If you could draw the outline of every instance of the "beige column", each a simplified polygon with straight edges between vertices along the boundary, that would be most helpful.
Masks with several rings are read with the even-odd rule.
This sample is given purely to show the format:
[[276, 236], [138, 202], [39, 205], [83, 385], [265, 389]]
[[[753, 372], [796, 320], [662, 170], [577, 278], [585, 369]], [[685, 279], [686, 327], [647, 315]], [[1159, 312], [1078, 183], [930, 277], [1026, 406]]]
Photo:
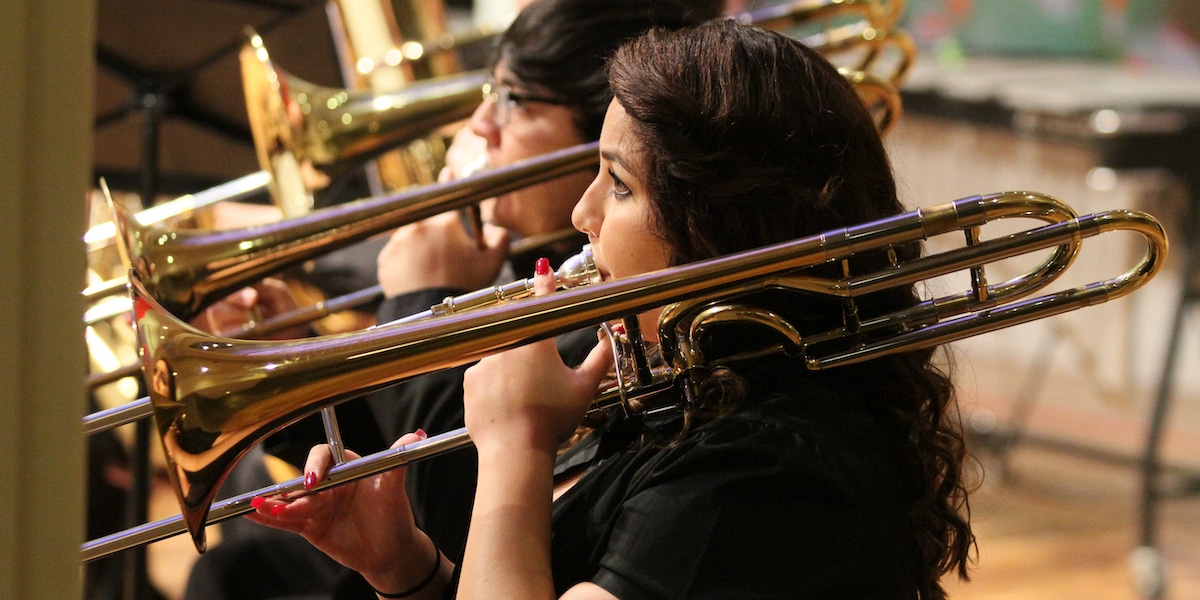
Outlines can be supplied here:
[[80, 237], [84, 229], [84, 199], [90, 180], [95, 9], [91, 0], [0, 0], [0, 161], [0, 465], [0, 598], [58, 600], [80, 598], [82, 587], [79, 548], [84, 539], [85, 506], [84, 443], [79, 422], [85, 410], [83, 379], [86, 371], [80, 291], [83, 280], [85, 254]]

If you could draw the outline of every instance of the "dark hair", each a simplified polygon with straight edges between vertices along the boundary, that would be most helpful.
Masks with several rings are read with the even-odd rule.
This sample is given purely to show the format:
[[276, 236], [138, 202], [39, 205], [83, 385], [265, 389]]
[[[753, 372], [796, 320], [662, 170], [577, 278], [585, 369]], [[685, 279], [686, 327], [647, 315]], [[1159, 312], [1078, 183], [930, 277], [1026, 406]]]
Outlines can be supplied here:
[[698, 24], [721, 15], [725, 0], [537, 0], [524, 8], [501, 37], [493, 61], [503, 60], [518, 80], [569, 102], [575, 109], [577, 129], [588, 140], [598, 140], [605, 113], [612, 96], [604, 69], [606, 60], [621, 44], [653, 27], [672, 29]]
[[[633, 135], [641, 142], [643, 173], [637, 173], [647, 188], [654, 228], [675, 251], [672, 264], [684, 264], [903, 213], [885, 150], [873, 120], [849, 82], [817, 52], [784, 35], [723, 20], [677, 32], [654, 30], [622, 47], [610, 61], [610, 83], [616, 98], [630, 117]], [[965, 448], [950, 378], [933, 364], [933, 348], [876, 359], [868, 367], [888, 374], [885, 411], [906, 440], [904, 457], [919, 491], [910, 511], [925, 567], [919, 582], [920, 599], [944, 599], [939, 576], [955, 569], [964, 578], [974, 539], [970, 526], [963, 472]], [[727, 368], [714, 369], [700, 385], [698, 406], [691, 407], [684, 427], [729, 413], [743, 402], [744, 383]], [[822, 331], [842, 325], [842, 310], [829, 300], [799, 300], [793, 295], [772, 307], [793, 320]], [[856, 302], [862, 313], [885, 314], [918, 303], [916, 290], [911, 287], [872, 294]], [[851, 272], [863, 273], [887, 266], [890, 260], [885, 251], [859, 253], [850, 263]], [[915, 243], [894, 248], [900, 261], [918, 258], [921, 248]], [[826, 265], [836, 271], [821, 274], [839, 278], [840, 265]]]

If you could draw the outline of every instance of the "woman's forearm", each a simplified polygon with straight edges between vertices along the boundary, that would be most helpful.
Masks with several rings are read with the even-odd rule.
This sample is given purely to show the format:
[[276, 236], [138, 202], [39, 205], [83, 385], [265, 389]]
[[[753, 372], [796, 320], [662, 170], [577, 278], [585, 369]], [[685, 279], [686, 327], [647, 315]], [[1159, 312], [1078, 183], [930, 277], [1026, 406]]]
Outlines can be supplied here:
[[477, 489], [458, 591], [458, 599], [499, 598], [537, 599], [555, 597], [550, 567], [550, 534], [554, 455], [552, 451], [514, 444], [501, 448], [481, 448]]

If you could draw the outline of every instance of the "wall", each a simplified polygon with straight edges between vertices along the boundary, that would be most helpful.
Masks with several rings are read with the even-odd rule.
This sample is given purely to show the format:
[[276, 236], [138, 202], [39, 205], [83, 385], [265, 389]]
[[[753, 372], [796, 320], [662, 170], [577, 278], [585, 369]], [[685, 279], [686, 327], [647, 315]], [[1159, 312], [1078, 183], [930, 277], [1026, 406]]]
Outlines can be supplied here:
[[0, 410], [0, 524], [0, 598], [61, 600], [81, 597], [79, 551], [84, 529], [84, 459], [80, 423], [84, 410], [82, 382], [85, 373], [80, 298], [84, 257], [81, 239], [84, 221], [84, 194], [88, 188], [91, 118], [94, 6], [86, 0], [3, 0], [0, 10], [0, 79], [6, 101], [0, 114], [0, 224], [0, 282]]

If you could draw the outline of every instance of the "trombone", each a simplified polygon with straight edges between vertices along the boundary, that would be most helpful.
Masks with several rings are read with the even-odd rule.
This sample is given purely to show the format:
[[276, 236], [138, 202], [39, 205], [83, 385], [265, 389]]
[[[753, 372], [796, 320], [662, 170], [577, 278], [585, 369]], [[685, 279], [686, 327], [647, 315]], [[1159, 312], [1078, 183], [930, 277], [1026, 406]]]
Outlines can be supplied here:
[[173, 314], [189, 318], [204, 307], [241, 286], [325, 252], [333, 251], [375, 234], [443, 212], [467, 206], [492, 196], [597, 165], [598, 157], [597, 143], [589, 143], [554, 152], [467, 178], [335, 206], [276, 223], [218, 232], [177, 232], [145, 226], [121, 214], [122, 210], [117, 204], [117, 227], [126, 243], [129, 263], [149, 294]]
[[[306, 260], [407, 223], [473, 204], [492, 196], [599, 164], [597, 144], [593, 142], [551, 153], [453, 181], [321, 209], [302, 216], [266, 225], [216, 232], [173, 232], [165, 228], [146, 225], [115, 203], [116, 223], [125, 238], [126, 263], [138, 270], [149, 293], [175, 315], [188, 320], [207, 305], [246, 284]], [[271, 328], [308, 322], [339, 307], [370, 301], [377, 293], [370, 288], [286, 315], [271, 324]], [[137, 373], [141, 366], [135, 363], [87, 379], [89, 389]], [[115, 426], [128, 422], [125, 418], [142, 414], [139, 400], [115, 409], [99, 421]], [[528, 245], [544, 243], [545, 238], [527, 240]], [[91, 417], [85, 420], [85, 430], [92, 432]]]
[[[234, 199], [268, 189], [285, 216], [301, 216], [311, 208], [311, 179], [337, 173], [436, 128], [468, 116], [478, 102], [485, 76], [477, 72], [439, 77], [388, 94], [321, 87], [298, 78], [273, 65], [261, 36], [250, 29], [240, 57], [247, 106], [259, 161], [264, 170], [207, 191], [141, 212], [138, 221], [145, 226], [222, 199]], [[901, 108], [898, 87], [917, 53], [910, 37], [900, 29], [891, 30], [904, 6], [902, 0], [796, 0], [788, 3], [738, 15], [733, 18], [777, 29], [824, 19], [857, 16], [857, 22], [803, 38], [804, 42], [828, 55], [859, 47], [869, 48], [865, 58], [839, 67], [876, 113], [881, 131], [887, 133], [898, 119]], [[876, 73], [870, 69], [881, 50], [891, 45], [899, 49], [901, 57], [888, 73]], [[123, 290], [126, 283], [121, 277], [85, 289], [85, 297], [93, 298]], [[110, 238], [116, 232], [107, 223], [88, 233], [88, 239]], [[122, 305], [117, 309], [100, 311], [88, 317], [90, 323], [110, 318], [127, 308]]]
[[[668, 305], [659, 323], [663, 363], [628, 385], [621, 374], [592, 407], [599, 414], [657, 404], [663, 390], [670, 389], [698, 365], [741, 357], [702, 357], [691, 351], [703, 329], [722, 322], [767, 326], [780, 334], [779, 350], [801, 357], [807, 369], [825, 369], [953, 341], [1120, 298], [1140, 288], [1163, 268], [1168, 243], [1161, 224], [1143, 212], [1116, 210], [1080, 216], [1056, 198], [1028, 192], [1009, 192], [969, 198], [741, 253], [514, 302], [498, 301], [477, 309], [343, 334], [283, 342], [241, 341], [210, 336], [182, 324], [146, 293], [135, 270], [133, 280], [138, 332], [153, 410], [182, 512], [179, 517], [145, 525], [84, 544], [84, 561], [188, 531], [200, 552], [205, 548], [204, 525], [249, 511], [252, 496], [301, 490], [300, 479], [212, 505], [217, 488], [242, 454], [267, 435], [308, 414], [413, 376], [477, 360], [483, 356], [585, 326]], [[1028, 299], [1058, 278], [1071, 265], [1085, 238], [1115, 230], [1141, 234], [1147, 249], [1135, 266], [1113, 278]], [[745, 300], [746, 295], [766, 289], [841, 299], [847, 324], [829, 332], [803, 332]], [[905, 286], [964, 270], [970, 271], [970, 290], [930, 299], [893, 314], [858, 316], [854, 298], [899, 285]], [[334, 468], [329, 485], [386, 469], [373, 461], [400, 464], [468, 443], [468, 434], [461, 430]], [[1049, 256], [1031, 271], [1003, 283], [989, 284], [984, 268], [988, 263], [1049, 249]], [[958, 232], [965, 236], [966, 246], [900, 263], [891, 247]], [[982, 225], [1011, 216], [1039, 220], [1045, 225], [993, 239], [980, 239]], [[893, 264], [877, 272], [850, 275], [849, 258], [865, 252], [887, 252]], [[841, 263], [845, 277], [828, 279], [809, 274], [813, 266]], [[626, 345], [643, 356], [632, 363], [647, 364], [637, 339]]]

